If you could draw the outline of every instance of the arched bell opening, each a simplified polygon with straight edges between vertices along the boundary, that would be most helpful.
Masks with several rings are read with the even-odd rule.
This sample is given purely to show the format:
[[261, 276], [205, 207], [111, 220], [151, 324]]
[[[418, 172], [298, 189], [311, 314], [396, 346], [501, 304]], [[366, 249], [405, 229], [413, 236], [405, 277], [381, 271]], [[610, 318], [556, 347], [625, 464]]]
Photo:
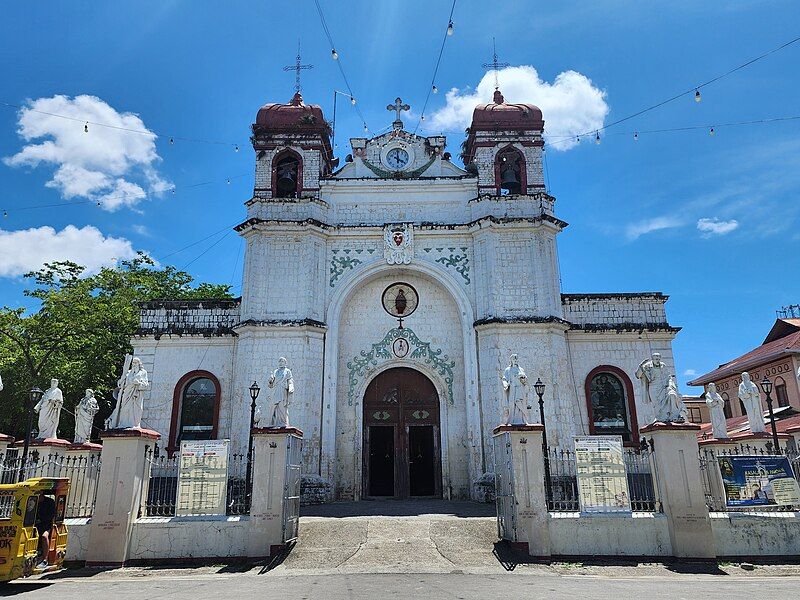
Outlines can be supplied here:
[[296, 198], [300, 197], [302, 189], [302, 159], [300, 155], [293, 151], [287, 149], [276, 155], [273, 162], [272, 177], [272, 189], [273, 197], [280, 198]]
[[519, 150], [512, 146], [508, 146], [497, 153], [495, 161], [495, 179], [497, 187], [497, 193], [501, 195], [518, 194], [522, 194], [526, 193], [526, 175], [525, 160], [523, 154]]

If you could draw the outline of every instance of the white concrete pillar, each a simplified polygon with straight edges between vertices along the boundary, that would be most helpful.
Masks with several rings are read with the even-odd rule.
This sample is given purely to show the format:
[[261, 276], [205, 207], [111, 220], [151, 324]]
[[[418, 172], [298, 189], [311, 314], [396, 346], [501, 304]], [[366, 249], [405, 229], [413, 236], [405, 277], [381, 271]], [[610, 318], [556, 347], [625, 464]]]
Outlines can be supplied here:
[[[525, 547], [531, 556], [548, 559], [551, 553], [549, 518], [544, 481], [543, 426], [538, 424], [526, 425], [501, 425], [492, 430], [495, 454], [495, 472], [498, 509], [498, 522], [500, 535], [512, 543]], [[511, 501], [506, 500], [508, 494], [512, 495]]]
[[668, 519], [669, 532], [673, 556], [684, 558], [715, 558], [715, 545], [700, 469], [697, 433], [701, 427], [690, 423], [655, 423], [639, 430], [643, 436], [651, 438], [654, 450], [655, 479], [659, 489], [663, 510]]
[[103, 441], [101, 455], [102, 467], [100, 473], [95, 506], [90, 524], [89, 539], [86, 559], [87, 565], [102, 565], [119, 566], [124, 564], [128, 557], [129, 541], [133, 522], [137, 519], [142, 502], [146, 496], [149, 483], [149, 467], [146, 463], [145, 450], [161, 438], [157, 431], [136, 428], [103, 431], [100, 436]]
[[0, 465], [4, 462], [5, 456], [6, 451], [9, 446], [13, 446], [15, 439], [13, 436], [8, 435], [0, 433]]
[[[33, 439], [29, 441], [25, 470], [25, 478], [40, 477], [60, 477], [61, 465], [66, 449], [71, 444], [66, 440], [55, 438]], [[24, 440], [15, 442], [15, 447], [19, 448], [19, 455], [20, 459], [23, 452]]]
[[[287, 428], [256, 428], [252, 430], [253, 444], [252, 487], [249, 534], [247, 556], [251, 558], [266, 558], [276, 554], [284, 548], [285, 544], [296, 536], [296, 523], [287, 518], [297, 514], [299, 507], [300, 446], [304, 433], [295, 427]], [[287, 503], [287, 495], [290, 499]]]

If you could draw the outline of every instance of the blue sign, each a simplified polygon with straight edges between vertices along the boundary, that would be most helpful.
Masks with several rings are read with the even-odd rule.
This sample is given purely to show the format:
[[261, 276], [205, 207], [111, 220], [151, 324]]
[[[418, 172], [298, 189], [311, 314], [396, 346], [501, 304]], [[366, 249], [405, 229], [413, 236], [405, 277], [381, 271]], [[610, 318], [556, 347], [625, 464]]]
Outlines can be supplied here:
[[783, 456], [719, 456], [718, 461], [726, 497], [726, 506], [731, 507], [743, 507], [787, 505], [800, 504], [800, 489], [794, 476], [788, 459]]

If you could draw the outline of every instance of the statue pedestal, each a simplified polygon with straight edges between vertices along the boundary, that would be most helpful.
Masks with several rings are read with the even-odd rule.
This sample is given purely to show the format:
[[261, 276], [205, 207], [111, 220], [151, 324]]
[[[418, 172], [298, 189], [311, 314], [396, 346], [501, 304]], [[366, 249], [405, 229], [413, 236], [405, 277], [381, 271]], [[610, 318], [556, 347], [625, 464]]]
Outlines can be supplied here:
[[252, 428], [253, 443], [251, 508], [250, 513], [251, 524], [247, 555], [252, 558], [266, 558], [276, 554], [297, 537], [300, 495], [301, 448], [303, 432], [295, 427]]
[[683, 558], [711, 559], [716, 557], [714, 539], [705, 498], [699, 459], [699, 450], [697, 438], [698, 425], [687, 423], [657, 423], [641, 428], [640, 433], [652, 440], [656, 481], [662, 502], [663, 511], [667, 517], [673, 556]]
[[495, 485], [497, 508], [498, 530], [501, 537], [514, 545], [520, 546], [533, 557], [548, 560], [551, 554], [548, 508], [544, 483], [544, 457], [542, 444], [544, 427], [540, 424], [522, 425], [500, 425], [493, 430]]
[[158, 432], [139, 428], [106, 430], [100, 435], [103, 441], [101, 455], [102, 467], [99, 476], [95, 506], [90, 524], [88, 549], [86, 559], [87, 565], [102, 565], [121, 566], [126, 562], [132, 523], [138, 516], [148, 489], [149, 479], [149, 467], [145, 454], [146, 447], [151, 446], [162, 437]]

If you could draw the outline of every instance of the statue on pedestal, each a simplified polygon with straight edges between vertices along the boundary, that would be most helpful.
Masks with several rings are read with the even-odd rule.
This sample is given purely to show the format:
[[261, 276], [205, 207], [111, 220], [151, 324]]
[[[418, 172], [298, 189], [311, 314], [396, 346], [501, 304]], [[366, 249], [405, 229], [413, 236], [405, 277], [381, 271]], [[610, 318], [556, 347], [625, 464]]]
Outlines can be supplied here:
[[91, 433], [94, 417], [99, 410], [99, 406], [92, 389], [86, 389], [84, 397], [77, 403], [75, 411], [75, 430], [73, 442], [76, 444], [82, 444], [88, 442], [91, 438]]
[[713, 437], [716, 439], [728, 439], [728, 434], [727, 430], [726, 417], [724, 411], [725, 404], [724, 400], [717, 390], [715, 383], [709, 383], [706, 387], [705, 397], [706, 403], [710, 410], [710, 416], [711, 420]]
[[[294, 392], [294, 386], [293, 377], [291, 371], [287, 366], [287, 359], [281, 356], [278, 361], [278, 368], [273, 371], [268, 380], [270, 414], [268, 427], [289, 427], [288, 407], [291, 403], [292, 396]], [[260, 420], [260, 409], [258, 415]]]
[[765, 432], [765, 426], [760, 394], [759, 388], [750, 378], [749, 373], [743, 372], [741, 375], [742, 381], [739, 386], [738, 391], [738, 396], [745, 408], [749, 423], [751, 433], [761, 433]]
[[37, 439], [42, 439], [57, 438], [57, 430], [60, 417], [60, 413], [63, 405], [63, 392], [58, 388], [58, 379], [51, 379], [51, 385], [44, 393], [38, 403], [34, 406], [33, 410], [38, 414], [38, 432]]
[[118, 381], [117, 404], [108, 423], [111, 428], [140, 428], [143, 411], [143, 395], [150, 385], [147, 372], [143, 367], [140, 359], [126, 354], [122, 377]]
[[677, 383], [671, 388], [671, 381], [675, 376], [668, 373], [667, 366], [662, 362], [660, 353], [653, 352], [650, 359], [643, 360], [637, 370], [635, 376], [640, 380], [642, 387], [642, 396], [647, 404], [652, 407], [653, 417], [652, 422], [672, 423], [685, 421], [686, 409], [682, 399], [677, 389]]
[[532, 408], [528, 402], [528, 378], [523, 368], [518, 365], [518, 354], [512, 354], [510, 358], [510, 365], [506, 367], [501, 376], [501, 381], [505, 399], [504, 416], [504, 424], [530, 424], [528, 411]]

